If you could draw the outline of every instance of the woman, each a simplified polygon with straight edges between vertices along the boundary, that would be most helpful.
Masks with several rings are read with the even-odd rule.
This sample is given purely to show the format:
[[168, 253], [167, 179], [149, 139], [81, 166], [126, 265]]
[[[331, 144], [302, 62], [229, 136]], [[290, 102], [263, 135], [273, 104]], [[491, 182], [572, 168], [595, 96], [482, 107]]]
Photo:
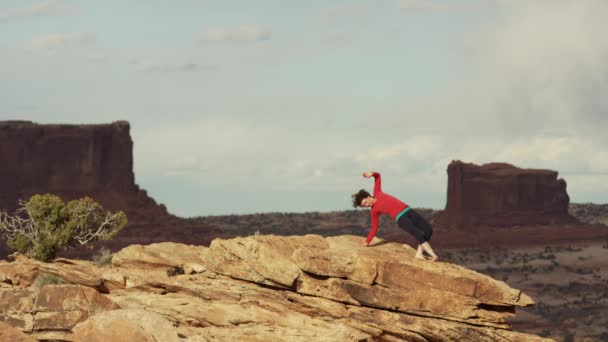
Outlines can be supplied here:
[[363, 245], [368, 246], [376, 234], [380, 214], [388, 214], [397, 222], [398, 226], [405, 230], [414, 236], [418, 242], [418, 246], [415, 258], [424, 259], [423, 251], [430, 255], [432, 261], [436, 261], [438, 258], [429, 243], [432, 233], [432, 227], [425, 219], [407, 204], [396, 198], [383, 192], [381, 188], [381, 175], [377, 172], [364, 172], [362, 176], [366, 178], [375, 177], [375, 182], [373, 196], [363, 189], [352, 195], [354, 207], [371, 207], [371, 212], [372, 228]]

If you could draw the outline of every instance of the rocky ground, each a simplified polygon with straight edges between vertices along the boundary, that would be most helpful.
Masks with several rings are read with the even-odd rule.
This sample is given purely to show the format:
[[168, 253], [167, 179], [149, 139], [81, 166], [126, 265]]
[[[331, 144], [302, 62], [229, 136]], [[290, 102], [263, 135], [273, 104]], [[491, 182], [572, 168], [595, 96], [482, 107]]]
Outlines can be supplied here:
[[541, 246], [522, 248], [463, 249], [447, 251], [442, 254], [444, 260], [462, 265], [504, 281], [511, 285], [521, 289], [535, 300], [536, 304], [532, 307], [519, 309], [516, 317], [510, 320], [516, 330], [523, 331], [553, 338], [558, 341], [608, 341], [608, 265], [608, 241]]
[[[608, 243], [608, 228], [605, 224], [608, 216], [608, 205], [588, 204], [570, 204], [570, 213], [581, 221], [589, 224], [558, 227], [551, 226], [496, 228], [477, 228], [466, 231], [435, 229], [433, 244], [443, 259], [489, 275], [517, 288], [521, 288], [540, 303], [530, 309], [521, 309], [512, 323], [516, 330], [552, 337], [559, 341], [577, 340], [600, 341], [608, 340], [603, 312], [607, 312], [606, 301], [608, 278], [602, 271], [608, 269], [608, 258], [606, 254]], [[175, 241], [208, 247], [213, 239], [262, 234], [292, 235], [313, 234], [327, 237], [351, 234], [361, 239], [367, 235], [369, 228], [369, 212], [364, 210], [349, 210], [340, 212], [295, 214], [281, 213], [213, 216], [189, 219], [177, 219], [163, 224], [130, 226], [114, 241], [98, 244], [92, 249], [84, 249], [66, 252], [64, 257], [89, 259], [100, 246], [105, 245], [115, 252], [128, 245], [139, 243], [147, 244], [156, 242]], [[387, 219], [382, 217], [378, 237], [389, 241], [414, 245], [414, 240]], [[423, 209], [416, 209], [432, 221], [436, 211]]]
[[0, 335], [18, 341], [259, 341], [543, 341], [548, 339], [511, 330], [507, 321], [515, 316], [515, 307], [529, 307], [533, 301], [526, 294], [488, 276], [451, 263], [414, 259], [414, 250], [401, 244], [379, 240], [365, 248], [356, 236], [323, 237], [315, 235], [285, 237], [257, 235], [227, 240], [216, 239], [207, 247], [163, 243], [145, 246], [131, 245], [112, 256], [110, 264], [97, 266], [88, 261], [59, 259], [52, 263], [42, 263], [19, 256], [14, 262], [0, 262], [0, 320], [4, 322]]
[[581, 203], [571, 203], [569, 206], [569, 214], [575, 217], [582, 222], [594, 224], [597, 223], [602, 224], [608, 226], [608, 204]]

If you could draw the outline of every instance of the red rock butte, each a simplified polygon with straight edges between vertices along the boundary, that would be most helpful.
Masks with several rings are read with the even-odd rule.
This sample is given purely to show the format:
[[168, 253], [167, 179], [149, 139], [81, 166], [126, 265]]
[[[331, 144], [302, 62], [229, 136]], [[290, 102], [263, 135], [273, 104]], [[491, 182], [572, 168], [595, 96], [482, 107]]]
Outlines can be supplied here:
[[32, 194], [52, 193], [58, 195], [65, 201], [88, 196], [94, 199], [110, 210], [122, 210], [126, 212], [130, 222], [153, 222], [169, 216], [165, 206], [157, 203], [135, 184], [133, 168], [133, 142], [130, 135], [130, 124], [125, 121], [117, 121], [110, 124], [89, 125], [39, 124], [27, 121], [0, 121], [0, 210], [11, 212], [16, 208], [20, 199], [28, 199]]
[[452, 161], [448, 167], [448, 184], [446, 208], [436, 219], [435, 224], [446, 227], [455, 228], [462, 228], [484, 226], [505, 226], [560, 224], [575, 224], [579, 222], [568, 214], [569, 198], [566, 189], [566, 183], [564, 179], [557, 179], [558, 171], [538, 169], [522, 169], [506, 163], [490, 163], [479, 166], [471, 163], [464, 163], [460, 161]]

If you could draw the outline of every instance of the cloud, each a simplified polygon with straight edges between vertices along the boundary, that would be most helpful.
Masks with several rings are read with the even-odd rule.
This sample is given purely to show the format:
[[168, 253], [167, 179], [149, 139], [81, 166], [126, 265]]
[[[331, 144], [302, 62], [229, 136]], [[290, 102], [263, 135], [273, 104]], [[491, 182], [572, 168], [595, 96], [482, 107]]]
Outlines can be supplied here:
[[516, 1], [507, 5], [510, 13], [504, 27], [486, 38], [488, 42], [481, 55], [485, 77], [478, 86], [492, 91], [486, 95], [493, 97], [496, 113], [519, 120], [534, 116], [539, 119], [532, 122], [538, 126], [551, 126], [555, 123], [595, 129], [599, 123], [606, 128], [608, 107], [608, 99], [605, 95], [608, 91], [608, 41], [604, 38], [608, 35], [608, 28], [605, 24], [605, 19], [608, 14], [608, 3], [601, 0], [577, 1], [553, 1], [533, 0], [529, 1]]
[[210, 186], [223, 185], [245, 189], [267, 188], [279, 191], [323, 187], [337, 188], [346, 185], [342, 180], [336, 180], [338, 174], [345, 172], [352, 173], [358, 167], [335, 142], [329, 150], [327, 143], [314, 141], [306, 135], [300, 137], [304, 142], [296, 141], [301, 132], [295, 133], [293, 129], [272, 122], [264, 123], [255, 118], [207, 118], [195, 123], [157, 128], [151, 128], [139, 132], [135, 139], [138, 143], [135, 152], [139, 157], [137, 165], [144, 173], [154, 172], [169, 177], [178, 177], [189, 180], [194, 184], [201, 184]]
[[127, 64], [134, 66], [137, 71], [155, 73], [187, 73], [205, 70], [214, 70], [218, 67], [210, 65], [202, 65], [198, 63], [190, 62], [183, 62], [179, 63], [173, 62], [166, 62], [158, 61], [158, 58], [152, 57], [137, 57], [130, 60]]
[[71, 48], [87, 46], [94, 44], [96, 40], [96, 35], [89, 33], [59, 33], [55, 34], [48, 34], [37, 37], [22, 45], [26, 50], [41, 50], [54, 51], [58, 49]]
[[100, 64], [105, 63], [109, 61], [109, 56], [104, 54], [91, 54], [87, 56], [87, 58], [88, 60], [94, 63], [96, 63]]
[[241, 43], [268, 40], [271, 38], [272, 34], [271, 30], [264, 26], [260, 25], [245, 25], [234, 28], [211, 28], [205, 29], [195, 35], [195, 39], [199, 42], [232, 43]]
[[481, 140], [494, 136], [515, 139], [541, 134], [552, 135], [596, 136], [608, 145], [608, 115], [608, 96], [608, 65], [608, 27], [604, 23], [608, 13], [608, 2], [599, 0], [579, 1], [564, 1], [530, 0], [528, 1], [492, 2], [491, 6], [500, 6], [501, 19], [496, 22], [495, 27], [479, 32], [457, 37], [460, 46], [466, 72], [463, 76], [439, 87], [434, 94], [404, 97], [399, 106], [386, 115], [384, 125], [398, 127], [404, 116], [413, 117], [415, 112], [420, 119], [410, 122], [418, 131], [435, 132], [454, 137], [456, 145], [459, 137], [476, 136]]
[[401, 10], [430, 11], [438, 11], [449, 10], [455, 8], [455, 4], [449, 4], [445, 2], [442, 2], [430, 0], [396, 0], [395, 3], [396, 8]]
[[589, 175], [598, 174], [604, 174], [608, 175], [608, 152], [603, 148], [602, 144], [588, 137], [567, 136], [563, 137], [534, 137], [525, 139], [521, 139], [505, 146], [500, 150], [496, 151], [495, 158], [506, 161], [510, 161], [526, 167], [535, 168], [545, 168], [554, 169], [567, 174], [585, 174]]
[[203, 67], [195, 63], [183, 63], [181, 64], [150, 64], [142, 66], [140, 70], [148, 72], [193, 72], [205, 69], [210, 70], [214, 67]]
[[[254, 168], [260, 155], [271, 146], [281, 133], [278, 129], [255, 124], [244, 120], [213, 118], [208, 118], [195, 123], [168, 127], [150, 128], [142, 132], [138, 139], [141, 150], [141, 165], [145, 168], [152, 168], [166, 174], [180, 174], [199, 181], [201, 170], [227, 175], [246, 174], [245, 170]], [[272, 160], [273, 155], [269, 155]]]
[[390, 145], [380, 148], [374, 148], [373, 150], [362, 152], [355, 157], [355, 160], [362, 163], [375, 162], [385, 162], [402, 158], [409, 160], [422, 160], [435, 153], [442, 144], [443, 139], [439, 136], [431, 136], [422, 135], [412, 137], [400, 143]]
[[48, 0], [46, 1], [41, 1], [25, 6], [7, 9], [0, 9], [0, 22], [11, 20], [31, 18], [45, 16], [60, 16], [76, 14], [80, 12], [80, 8], [69, 1], [61, 0]]
[[377, 8], [377, 4], [373, 1], [368, 0], [337, 5], [323, 10], [320, 15], [323, 20], [330, 22], [334, 22], [338, 21], [342, 19], [348, 19], [359, 18], [368, 16]]

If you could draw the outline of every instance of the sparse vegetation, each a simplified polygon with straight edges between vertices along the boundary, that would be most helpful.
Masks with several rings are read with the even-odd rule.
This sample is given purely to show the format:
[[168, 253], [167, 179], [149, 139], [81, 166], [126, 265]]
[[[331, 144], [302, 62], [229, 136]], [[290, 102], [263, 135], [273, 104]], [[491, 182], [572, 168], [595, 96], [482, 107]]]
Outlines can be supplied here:
[[103, 247], [98, 250], [96, 254], [93, 255], [92, 260], [95, 265], [99, 267], [110, 265], [111, 265], [112, 261], [113, 254], [112, 253], [108, 248], [104, 247]]
[[36, 281], [34, 283], [34, 287], [40, 289], [44, 286], [50, 284], [64, 284], [66, 283], [64, 279], [62, 277], [46, 273], [37, 277]]
[[121, 211], [113, 213], [104, 210], [102, 206], [89, 197], [71, 201], [66, 204], [57, 196], [50, 194], [32, 196], [27, 202], [21, 201], [19, 208], [13, 217], [0, 211], [0, 237], [6, 240], [9, 247], [13, 250], [38, 260], [47, 262], [53, 259], [60, 250], [70, 247], [87, 244], [97, 240], [107, 240], [111, 238], [127, 224], [126, 215]]

